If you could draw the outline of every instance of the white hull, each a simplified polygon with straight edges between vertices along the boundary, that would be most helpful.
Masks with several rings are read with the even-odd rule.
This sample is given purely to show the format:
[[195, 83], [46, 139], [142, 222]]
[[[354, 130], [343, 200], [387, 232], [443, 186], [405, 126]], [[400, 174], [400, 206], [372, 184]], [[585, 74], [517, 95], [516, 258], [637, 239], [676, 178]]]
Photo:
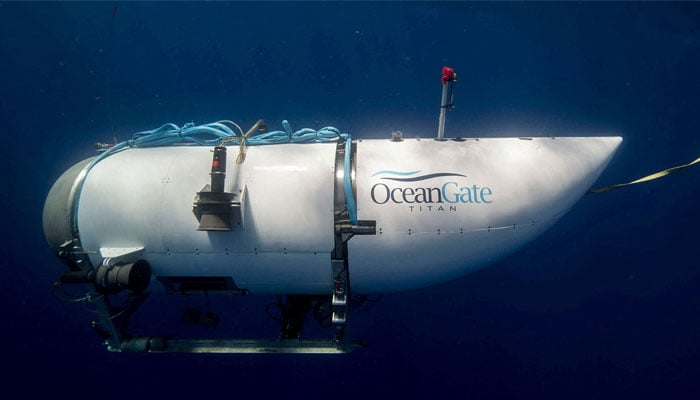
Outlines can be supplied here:
[[[246, 162], [238, 166], [233, 161], [239, 148], [230, 146], [225, 191], [235, 193], [241, 202], [241, 221], [229, 232], [197, 231], [198, 221], [192, 211], [193, 197], [209, 182], [212, 152], [210, 147], [178, 146], [122, 150], [97, 163], [86, 177], [77, 211], [80, 239], [94, 266], [101, 262], [100, 249], [143, 247], [140, 257], [150, 263], [153, 277], [218, 276], [231, 277], [237, 286], [253, 293], [329, 294], [332, 290], [331, 252], [334, 247], [334, 183], [343, 170], [336, 170], [336, 145], [332, 143], [288, 144], [248, 147]], [[376, 235], [354, 237], [348, 241], [351, 288], [358, 293], [375, 293], [420, 288], [464, 275], [514, 251], [552, 225], [589, 189], [610, 160], [622, 139], [618, 137], [590, 138], [506, 138], [440, 142], [430, 139], [393, 142], [382, 140], [359, 140], [356, 144], [353, 184], [355, 188], [358, 220], [376, 220]]]

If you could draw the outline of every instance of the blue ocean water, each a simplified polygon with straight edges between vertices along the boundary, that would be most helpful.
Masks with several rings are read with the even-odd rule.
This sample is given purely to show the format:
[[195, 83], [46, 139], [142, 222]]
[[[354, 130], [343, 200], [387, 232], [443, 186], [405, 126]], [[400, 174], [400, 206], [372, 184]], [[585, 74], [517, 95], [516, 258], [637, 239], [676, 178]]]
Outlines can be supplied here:
[[[8, 393], [18, 389], [25, 395], [99, 396], [104, 399], [153, 396], [179, 398], [188, 395], [305, 398], [405, 397], [526, 398], [694, 398], [699, 394], [700, 266], [698, 262], [700, 166], [650, 183], [584, 198], [556, 226], [523, 250], [484, 270], [452, 282], [419, 291], [386, 295], [382, 301], [353, 315], [351, 336], [366, 340], [368, 347], [344, 356], [204, 355], [109, 354], [88, 326], [90, 315], [79, 305], [56, 301], [51, 294], [52, 283], [64, 268], [46, 246], [41, 227], [42, 202], [56, 178], [72, 164], [93, 154], [93, 142], [127, 139], [132, 133], [166, 123], [209, 122], [228, 117], [247, 127], [262, 117], [275, 129], [283, 118], [300, 128], [333, 125], [357, 138], [389, 137], [391, 131], [401, 129], [407, 137], [435, 135], [443, 64], [457, 70], [456, 109], [448, 114], [447, 136], [525, 136], [622, 135], [626, 140], [598, 183], [602, 185], [621, 182], [700, 157], [700, 6], [696, 3], [424, 3], [420, 2], [112, 3], [0, 3], [0, 119], [4, 133], [3, 262], [0, 274], [4, 374], [0, 380]], [[260, 332], [276, 329], [257, 307], [265, 301], [241, 298], [231, 303], [234, 308], [232, 327]], [[156, 324], [146, 317], [170, 312], [156, 309], [138, 322]]]

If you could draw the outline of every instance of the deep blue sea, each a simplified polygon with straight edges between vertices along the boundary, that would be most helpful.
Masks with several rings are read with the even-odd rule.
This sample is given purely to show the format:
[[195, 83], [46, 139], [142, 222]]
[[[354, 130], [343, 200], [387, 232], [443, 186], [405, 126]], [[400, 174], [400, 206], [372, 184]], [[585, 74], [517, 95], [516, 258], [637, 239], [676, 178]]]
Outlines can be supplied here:
[[[526, 247], [486, 269], [448, 283], [418, 291], [385, 295], [383, 300], [353, 314], [350, 337], [366, 340], [368, 347], [341, 356], [124, 354], [107, 352], [89, 325], [92, 316], [79, 304], [65, 303], [52, 298], [52, 285], [64, 268], [46, 245], [41, 224], [43, 202], [53, 182], [72, 164], [94, 154], [93, 142], [127, 139], [134, 133], [170, 122], [178, 124], [233, 119], [246, 127], [263, 117], [273, 129], [285, 118], [296, 128], [333, 125], [357, 138], [382, 138], [399, 129], [407, 136], [434, 137], [440, 102], [440, 69], [446, 64], [457, 70], [456, 109], [448, 113], [446, 136], [566, 136], [621, 135], [625, 140], [597, 186], [623, 182], [700, 157], [700, 3], [623, 3], [299, 2], [275, 3], [178, 2], [20, 3], [0, 1], [0, 124], [4, 190], [0, 280], [3, 393], [19, 391], [24, 399], [40, 396], [168, 399], [185, 397], [313, 399], [380, 398], [548, 398], [567, 399], [698, 398], [700, 394], [700, 165], [662, 179], [608, 193], [586, 196], [553, 228]], [[252, 298], [212, 299], [212, 306], [226, 317], [219, 328], [251, 333], [275, 333], [276, 325], [260, 309], [268, 300]], [[150, 308], [137, 321], [146, 328], [173, 310]]]

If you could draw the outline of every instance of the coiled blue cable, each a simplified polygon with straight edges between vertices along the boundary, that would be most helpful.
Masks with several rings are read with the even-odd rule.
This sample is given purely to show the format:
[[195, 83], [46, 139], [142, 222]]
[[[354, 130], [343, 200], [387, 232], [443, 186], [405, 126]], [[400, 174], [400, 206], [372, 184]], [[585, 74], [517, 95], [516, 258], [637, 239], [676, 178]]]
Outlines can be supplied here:
[[[206, 146], [216, 146], [225, 143], [240, 144], [244, 139], [242, 135], [238, 135], [229, 127], [220, 121], [203, 125], [197, 125], [190, 122], [180, 127], [172, 123], [165, 124], [156, 129], [139, 132], [134, 134], [131, 139], [117, 144], [104, 152], [90, 163], [84, 172], [83, 179], [78, 183], [75, 199], [72, 206], [72, 224], [74, 235], [78, 234], [78, 207], [83, 185], [90, 170], [99, 162], [109, 156], [126, 148], [140, 148], [165, 146], [182, 143]], [[250, 137], [245, 139], [246, 145], [262, 145], [286, 143], [313, 143], [337, 141], [343, 137], [346, 141], [344, 176], [344, 190], [350, 218], [353, 225], [357, 223], [355, 202], [350, 177], [351, 144], [352, 140], [350, 134], [341, 134], [336, 127], [326, 127], [316, 130], [309, 128], [304, 128], [297, 131], [292, 131], [291, 126], [285, 119], [282, 123], [284, 130], [268, 132]]]
[[[126, 142], [129, 147], [145, 147], [164, 146], [179, 143], [189, 143], [208, 146], [217, 146], [225, 139], [227, 143], [239, 144], [243, 137], [224, 124], [219, 122], [196, 126], [191, 122], [186, 124], [181, 128], [171, 123], [165, 124], [157, 129], [139, 132], [133, 135], [132, 139]], [[260, 145], [284, 143], [296, 143], [328, 142], [337, 140], [342, 136], [336, 127], [325, 127], [318, 130], [306, 128], [293, 132], [287, 120], [281, 122], [285, 130], [269, 132], [253, 136], [247, 139], [247, 145]]]

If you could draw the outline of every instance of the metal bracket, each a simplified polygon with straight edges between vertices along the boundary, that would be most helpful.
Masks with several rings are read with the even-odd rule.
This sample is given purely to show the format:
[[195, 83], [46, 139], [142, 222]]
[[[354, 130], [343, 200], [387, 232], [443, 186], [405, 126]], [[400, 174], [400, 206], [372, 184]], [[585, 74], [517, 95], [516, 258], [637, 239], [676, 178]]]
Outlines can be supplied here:
[[112, 248], [102, 247], [100, 250], [100, 254], [103, 259], [102, 264], [108, 266], [120, 263], [136, 262], [143, 254], [144, 247], [126, 247]]
[[[332, 321], [334, 329], [334, 339], [336, 344], [344, 344], [349, 315], [349, 308], [351, 296], [350, 285], [349, 262], [347, 242], [355, 235], [376, 235], [376, 221], [358, 221], [355, 226], [350, 220], [348, 206], [344, 188], [346, 153], [348, 148], [351, 152], [349, 159], [350, 165], [349, 170], [354, 172], [355, 166], [355, 144], [349, 146], [344, 142], [338, 142], [336, 150], [336, 156], [334, 190], [334, 241], [335, 245], [331, 257], [331, 264], [333, 276], [333, 290], [331, 303], [333, 308]], [[352, 182], [353, 188], [354, 192], [354, 182]]]

